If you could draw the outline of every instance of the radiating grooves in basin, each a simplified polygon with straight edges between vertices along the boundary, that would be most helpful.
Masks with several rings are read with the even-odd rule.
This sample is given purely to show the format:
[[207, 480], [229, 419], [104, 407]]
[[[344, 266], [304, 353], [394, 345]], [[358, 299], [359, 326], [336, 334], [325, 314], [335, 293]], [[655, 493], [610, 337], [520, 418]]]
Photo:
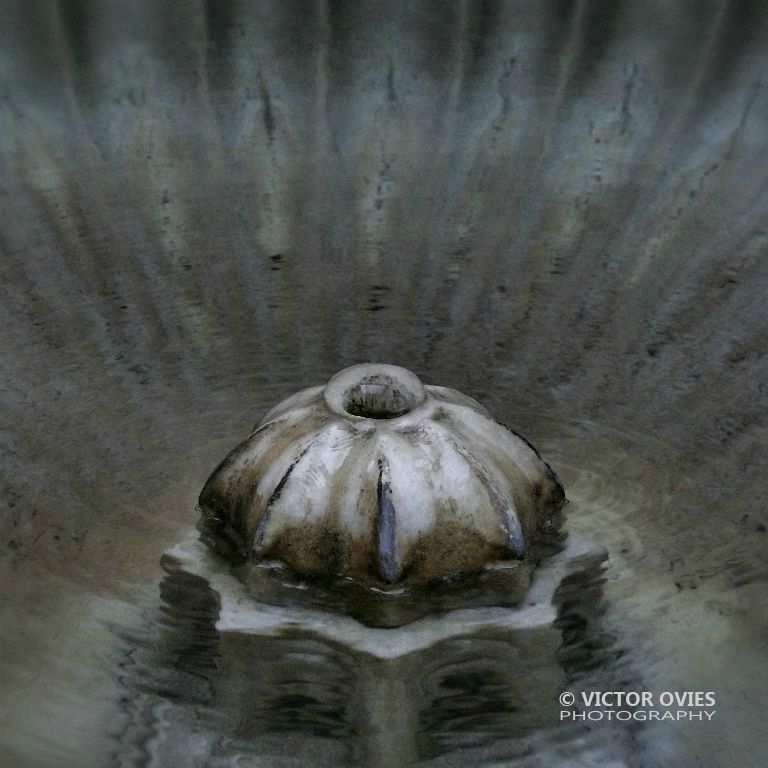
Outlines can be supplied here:
[[[244, 31], [211, 48], [202, 20], [174, 4], [138, 3], [129, 21], [95, 2], [83, 2], [77, 16], [88, 31], [86, 47], [72, 14], [37, 11], [30, 26], [26, 3], [10, 7], [4, 19], [7, 59], [18, 55], [25, 78], [8, 78], [0, 148], [9, 165], [2, 248], [9, 278], [6, 321], [20, 343], [9, 376], [35, 395], [37, 414], [49, 410], [43, 432], [74, 404], [65, 392], [85, 391], [100, 415], [115, 398], [135, 403], [148, 430], [182, 444], [182, 415], [196, 408], [209, 428], [227, 409], [211, 410], [211, 395], [225, 387], [230, 402], [264, 384], [289, 380], [300, 348], [302, 377], [332, 371], [355, 356], [398, 358], [443, 380], [498, 393], [502, 387], [538, 406], [644, 424], [688, 438], [745, 445], [763, 427], [756, 410], [765, 323], [754, 287], [763, 281], [766, 196], [759, 129], [765, 117], [765, 89], [754, 73], [765, 68], [765, 14], [758, 3], [679, 4], [580, 3], [553, 12], [554, 5], [431, 4], [426, 25], [423, 10], [402, 6], [390, 13], [375, 3], [346, 4], [301, 15], [291, 3], [236, 4], [221, 12], [225, 28]], [[65, 381], [64, 409], [46, 402], [38, 352]], [[305, 58], [289, 56], [296, 30], [314, 41]], [[96, 419], [78, 423], [114, 459]], [[720, 391], [731, 391], [714, 422], [708, 419]], [[160, 31], [182, 30], [183, 47]], [[410, 87], [416, 67], [430, 74]], [[423, 63], [397, 51], [423, 51]], [[179, 72], [204, 85], [190, 90]]]

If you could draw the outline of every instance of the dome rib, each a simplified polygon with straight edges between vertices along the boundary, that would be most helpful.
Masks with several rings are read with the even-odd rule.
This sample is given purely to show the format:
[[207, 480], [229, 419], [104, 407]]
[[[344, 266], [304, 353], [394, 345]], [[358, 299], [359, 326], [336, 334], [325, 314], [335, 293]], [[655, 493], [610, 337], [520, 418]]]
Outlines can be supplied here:
[[[486, 425], [482, 428], [479, 424], [460, 419], [455, 407], [446, 405], [445, 410], [455, 418], [450, 421], [451, 427], [463, 444], [469, 443], [487, 457], [486, 468], [497, 476], [508, 480], [510, 472], [519, 471], [526, 484], [530, 484], [530, 488], [525, 492], [528, 496], [528, 504], [523, 500], [523, 513], [530, 527], [526, 529], [531, 533], [533, 526], [538, 529], [556, 518], [566, 501], [564, 488], [552, 467], [543, 457], [538, 449], [524, 436], [502, 423], [496, 421], [490, 416], [485, 416]], [[517, 494], [524, 486], [510, 487]], [[514, 466], [510, 466], [508, 459], [513, 457]], [[518, 504], [521, 500], [516, 496], [515, 500]]]
[[[510, 436], [530, 450], [531, 455], [524, 463], [519, 463], [519, 469], [530, 482], [537, 482], [536, 473], [544, 469], [546, 478], [555, 486], [564, 499], [564, 491], [557, 475], [551, 466], [544, 458], [539, 450], [524, 436], [507, 425], [497, 421], [489, 414], [480, 414], [487, 420], [489, 428], [495, 428], [508, 437]], [[494, 442], [491, 438], [491, 433], [470, 424], [465, 424], [454, 427], [461, 438], [484, 444], [491, 457], [498, 452], [498, 441]], [[446, 408], [450, 413], [458, 415], [454, 404], [446, 404]]]
[[304, 448], [291, 463], [276, 485], [267, 502], [254, 532], [250, 549], [254, 552], [258, 554], [268, 525], [270, 520], [272, 506], [281, 496], [285, 486], [296, 467], [311, 448], [321, 441], [322, 437], [318, 436], [307, 445]]
[[232, 486], [239, 484], [244, 466], [251, 468], [259, 474], [264, 474], [266, 469], [259, 470], [259, 466], [270, 451], [282, 441], [289, 445], [281, 450], [277, 458], [281, 459], [290, 448], [290, 431], [300, 436], [321, 432], [331, 419], [326, 414], [311, 412], [302, 413], [298, 419], [292, 419], [290, 415], [280, 419], [263, 423], [228, 454], [209, 478], [200, 495], [199, 501], [202, 506], [207, 506], [206, 499], [217, 484], [219, 495], [226, 496], [232, 492]]
[[507, 545], [514, 554], [519, 557], [525, 553], [525, 538], [519, 517], [514, 504], [496, 485], [480, 461], [463, 445], [456, 439], [449, 427], [433, 422], [428, 425], [427, 429], [438, 431], [451, 446], [469, 465], [481, 481], [487, 492], [493, 508], [497, 515], [506, 535]]
[[359, 502], [359, 492], [363, 486], [362, 478], [363, 468], [367, 461], [372, 461], [373, 448], [371, 444], [372, 432], [358, 432], [352, 431], [346, 434], [349, 442], [346, 454], [331, 480], [328, 496], [334, 501], [329, 512], [334, 527], [341, 529], [349, 526], [347, 515], [350, 509], [357, 505], [350, 502], [350, 495], [354, 496], [355, 502]]

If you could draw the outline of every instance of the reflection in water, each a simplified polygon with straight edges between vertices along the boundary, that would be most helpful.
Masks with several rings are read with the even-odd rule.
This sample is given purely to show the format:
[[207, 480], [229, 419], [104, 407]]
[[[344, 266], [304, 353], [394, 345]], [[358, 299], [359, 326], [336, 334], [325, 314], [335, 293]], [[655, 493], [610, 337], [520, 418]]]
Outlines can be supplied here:
[[[514, 625], [466, 621], [458, 631], [436, 632], [434, 643], [402, 643], [399, 651], [383, 656], [335, 641], [310, 621], [284, 624], [277, 634], [216, 628], [222, 612], [221, 598], [204, 577], [188, 572], [181, 562], [167, 555], [163, 558], [162, 605], [145, 637], [126, 637], [131, 664], [123, 668], [131, 725], [120, 737], [117, 765], [230, 766], [326, 766], [489, 765], [504, 761], [527, 763], [533, 754], [547, 755], [540, 743], [545, 738], [549, 749], [586, 750], [584, 728], [559, 724], [558, 692], [603, 671], [618, 652], [602, 627], [603, 550], [597, 550], [575, 563], [553, 592], [557, 619], [530, 620]], [[389, 638], [415, 631], [408, 626], [375, 631]]]
[[565, 578], [556, 591], [555, 602], [558, 608], [558, 617], [554, 624], [562, 632], [562, 643], [557, 653], [558, 660], [567, 676], [566, 682], [571, 686], [587, 672], [604, 665], [618, 652], [613, 649], [613, 637], [599, 630], [599, 619], [605, 607], [602, 597], [603, 574], [597, 563], [591, 562], [588, 566]]

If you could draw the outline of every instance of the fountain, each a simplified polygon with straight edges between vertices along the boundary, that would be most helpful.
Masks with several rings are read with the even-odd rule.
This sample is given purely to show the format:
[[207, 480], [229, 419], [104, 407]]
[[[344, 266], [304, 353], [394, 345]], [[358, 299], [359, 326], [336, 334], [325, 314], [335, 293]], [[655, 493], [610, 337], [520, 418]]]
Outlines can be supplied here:
[[[766, 376], [768, 205], [768, 4], [735, 0], [355, 2], [136, 0], [128, 4], [88, 0], [0, 0], [0, 510], [0, 765], [17, 768], [361, 766], [399, 746], [430, 768], [594, 765], [699, 768], [763, 764], [764, 692], [768, 689]], [[276, 402], [363, 361], [387, 361], [472, 395], [499, 421], [530, 437], [568, 490], [559, 534], [537, 540], [537, 511], [525, 489], [515, 503], [526, 550], [518, 554], [493, 514], [484, 521], [456, 572], [443, 576], [439, 557], [415, 557], [415, 532], [394, 524], [412, 499], [401, 487], [382, 484], [383, 515], [378, 517], [378, 462], [357, 476], [371, 499], [366, 556], [356, 563], [322, 537], [325, 560], [302, 544], [293, 563], [270, 523], [255, 550], [259, 508], [225, 528], [196, 505], [210, 472]], [[711, 722], [560, 724], [557, 697], [580, 686], [590, 691], [716, 691], [718, 712]], [[396, 422], [410, 395], [391, 397], [380, 380], [350, 392], [350, 419], [327, 408], [337, 434], [353, 421]], [[579, 543], [609, 551], [603, 570], [573, 563]], [[305, 480], [315, 445], [285, 481], [283, 504]], [[265, 505], [288, 466], [275, 464], [275, 485], [238, 496]], [[459, 626], [486, 617], [532, 627]], [[300, 534], [275, 498], [272, 521]], [[483, 485], [452, 450], [458, 473]], [[409, 465], [422, 458], [403, 438]], [[403, 470], [391, 450], [388, 471]]]
[[[558, 655], [565, 643], [560, 622], [564, 585], [577, 580], [593, 585], [607, 553], [598, 545], [560, 532], [565, 493], [552, 468], [526, 439], [495, 421], [479, 402], [453, 389], [422, 384], [412, 372], [393, 365], [361, 364], [339, 371], [326, 385], [300, 391], [269, 410], [245, 440], [232, 450], [211, 475], [200, 496], [200, 538], [182, 542], [164, 554], [167, 584], [197, 579], [197, 594], [215, 596], [208, 621], [217, 638], [216, 673], [211, 679], [211, 699], [221, 707], [229, 728], [259, 744], [284, 715], [279, 707], [264, 707], [270, 695], [261, 682], [295, 680], [291, 687], [304, 695], [304, 710], [337, 675], [324, 663], [296, 684], [295, 659], [343, 657], [354, 695], [348, 718], [359, 738], [356, 756], [368, 766], [410, 766], [426, 756], [418, 739], [421, 710], [434, 711], [434, 703], [419, 692], [425, 670], [466, 666], [502, 674], [521, 713], [504, 724], [521, 742], [552, 725], [558, 702], [547, 693], [569, 679]], [[581, 637], [594, 633], [596, 594], [568, 588], [570, 617], [584, 594]], [[188, 590], [181, 590], [177, 611], [189, 600]], [[194, 647], [198, 636], [193, 632], [185, 640]], [[176, 645], [184, 648], [184, 635], [177, 633]]]

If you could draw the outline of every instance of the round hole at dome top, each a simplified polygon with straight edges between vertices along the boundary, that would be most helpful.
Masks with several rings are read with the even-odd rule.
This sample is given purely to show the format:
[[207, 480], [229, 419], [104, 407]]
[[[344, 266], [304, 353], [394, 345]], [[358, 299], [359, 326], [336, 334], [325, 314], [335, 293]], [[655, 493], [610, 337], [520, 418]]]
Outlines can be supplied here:
[[344, 407], [347, 412], [355, 416], [376, 419], [386, 419], [398, 417], [408, 412], [418, 403], [414, 394], [399, 387], [388, 377], [380, 377], [371, 377], [360, 382], [351, 388], [345, 396]]

